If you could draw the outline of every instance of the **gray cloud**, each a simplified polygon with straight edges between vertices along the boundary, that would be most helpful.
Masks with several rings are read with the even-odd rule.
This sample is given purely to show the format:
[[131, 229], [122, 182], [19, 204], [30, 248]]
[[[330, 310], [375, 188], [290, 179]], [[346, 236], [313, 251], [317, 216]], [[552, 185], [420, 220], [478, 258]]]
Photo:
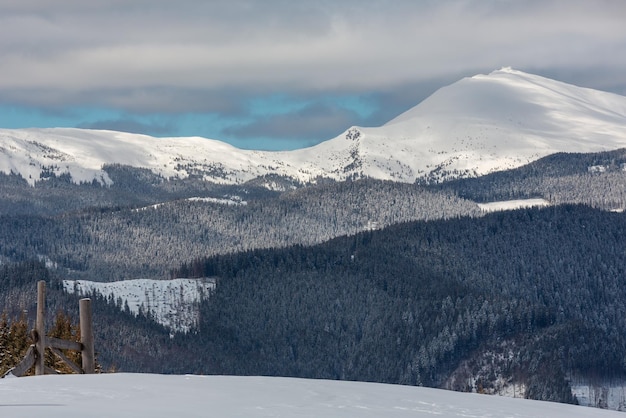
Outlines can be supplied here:
[[[379, 110], [366, 119], [343, 109], [332, 109], [338, 114], [307, 114], [284, 115], [231, 128], [229, 133], [252, 137], [252, 128], [285, 138], [300, 131], [305, 137], [324, 139], [354, 124], [381, 124], [414, 105], [438, 87], [466, 76], [507, 66], [557, 78], [579, 85], [625, 93], [626, 79], [626, 3], [621, 0], [512, 0], [396, 0], [322, 0], [311, 2], [285, 0], [178, 1], [150, 0], [93, 2], [78, 0], [22, 0], [18, 2], [0, 2], [0, 102], [53, 110], [69, 106], [86, 106], [118, 109], [122, 113], [177, 115], [191, 112], [246, 117], [246, 102], [265, 94], [283, 93], [294, 96], [366, 95], [379, 101]], [[288, 115], [303, 124], [297, 127]]]
[[164, 86], [140, 86], [136, 87], [101, 89], [93, 89], [70, 92], [44, 88], [6, 89], [0, 96], [0, 104], [22, 106], [37, 107], [46, 112], [59, 113], [63, 111], [59, 104], [78, 106], [109, 108], [140, 114], [161, 114], [210, 113], [228, 116], [239, 115], [245, 112], [245, 103], [250, 97], [255, 95], [255, 91], [226, 90], [222, 89], [210, 90]]
[[2, 6], [0, 22], [0, 89], [38, 87], [65, 93], [70, 97], [78, 91], [163, 86], [185, 89], [215, 89], [264, 86], [268, 89], [378, 89], [400, 82], [414, 82], [437, 75], [445, 75], [463, 68], [488, 67], [494, 69], [503, 65], [543, 67], [592, 66], [597, 62], [623, 70], [626, 66], [626, 54], [616, 54], [615, 49], [624, 49], [626, 8], [621, 1], [584, 2], [568, 0], [517, 2], [489, 0], [425, 2], [399, 1], [391, 4], [379, 0], [335, 2], [252, 1], [210, 2], [187, 1], [89, 2], [63, 0], [59, 2], [27, 1], [25, 5]]
[[305, 141], [329, 139], [336, 136], [361, 119], [355, 112], [338, 106], [316, 103], [293, 112], [258, 118], [254, 121], [249, 123], [231, 127], [224, 130], [227, 135], [242, 139], [253, 139], [267, 137], [285, 140]]

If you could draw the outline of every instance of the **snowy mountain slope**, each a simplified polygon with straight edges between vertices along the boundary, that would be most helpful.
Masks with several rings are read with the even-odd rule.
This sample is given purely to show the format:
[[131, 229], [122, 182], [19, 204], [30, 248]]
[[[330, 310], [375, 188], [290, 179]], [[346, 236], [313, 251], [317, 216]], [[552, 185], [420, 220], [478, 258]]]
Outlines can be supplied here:
[[419, 179], [440, 180], [454, 177], [479, 175], [520, 166], [555, 152], [596, 152], [626, 147], [626, 97], [571, 85], [507, 68], [487, 74], [466, 78], [439, 90], [420, 104], [380, 127], [370, 128], [353, 127], [338, 137], [306, 149], [284, 152], [272, 152], [241, 150], [219, 141], [201, 138], [158, 138], [117, 132], [63, 129], [0, 130], [0, 171], [19, 173], [32, 184], [43, 175], [69, 172], [75, 182], [96, 180], [106, 185], [112, 182], [101, 166], [114, 163], [146, 168], [167, 178], [197, 175], [209, 181], [226, 184], [238, 184], [264, 175], [276, 174], [307, 183], [321, 176], [338, 180], [365, 176], [407, 182]]
[[206, 278], [204, 279], [184, 279], [162, 280], [139, 279], [114, 282], [96, 282], [84, 280], [64, 280], [63, 284], [65, 291], [82, 295], [89, 295], [94, 292], [108, 298], [109, 297], [123, 309], [127, 306], [131, 313], [137, 315], [140, 311], [152, 317], [157, 322], [174, 331], [187, 332], [196, 326], [199, 318], [198, 305], [201, 301], [207, 298], [216, 285], [215, 279]]
[[372, 133], [376, 137], [390, 136], [416, 151], [426, 148], [431, 158], [430, 165], [424, 169], [466, 170], [480, 174], [519, 166], [556, 152], [594, 152], [623, 148], [626, 137], [626, 97], [579, 87], [505, 68], [487, 75], [477, 75], [441, 89], [419, 105], [394, 119]]
[[623, 413], [579, 406], [456, 392], [418, 387], [355, 382], [265, 377], [254, 377], [127, 374], [122, 373], [97, 375], [40, 376], [0, 379], [0, 409], [2, 415], [15, 418], [41, 416], [52, 418], [80, 418], [92, 416], [122, 417], [222, 417], [303, 417], [353, 418], [382, 417], [453, 417], [582, 418], [621, 417]]
[[[39, 179], [41, 174], [50, 172], [56, 174], [70, 173], [75, 182], [90, 182], [94, 179], [103, 184], [111, 184], [111, 180], [101, 167], [106, 164], [119, 164], [148, 169], [167, 178], [176, 177], [183, 178], [197, 174], [213, 182], [231, 184], [239, 183], [278, 169], [286, 163], [278, 161], [275, 166], [267, 167], [271, 164], [272, 153], [241, 150], [222, 142], [198, 137], [184, 138], [154, 138], [149, 136], [116, 132], [64, 128], [53, 129], [0, 130], [0, 171], [19, 173], [32, 184]], [[297, 174], [297, 169], [288, 167], [288, 172]]]
[[518, 167], [555, 152], [595, 152], [623, 148], [626, 144], [626, 97], [579, 87], [505, 68], [487, 75], [479, 75], [461, 80], [439, 90], [420, 104], [379, 128], [355, 128], [346, 135], [342, 143], [340, 138], [320, 144], [312, 154], [318, 156], [316, 162], [322, 165], [324, 156], [334, 152], [339, 155], [356, 154], [360, 157], [360, 166], [354, 171], [377, 178], [386, 178], [401, 181], [412, 181], [424, 176], [432, 179], [455, 177], [461, 175], [482, 175], [494, 171]]

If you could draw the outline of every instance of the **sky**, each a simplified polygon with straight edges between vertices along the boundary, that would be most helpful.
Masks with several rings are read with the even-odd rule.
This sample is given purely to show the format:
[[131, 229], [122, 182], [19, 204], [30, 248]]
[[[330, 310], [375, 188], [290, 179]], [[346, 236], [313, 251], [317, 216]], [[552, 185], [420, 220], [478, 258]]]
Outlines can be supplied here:
[[244, 149], [286, 150], [307, 147], [337, 136], [352, 126], [379, 126], [422, 101], [439, 88], [466, 77], [507, 67], [626, 96], [626, 0], [389, 0], [105, 0], [0, 0], [0, 128], [69, 127], [117, 130], [158, 136], [199, 136], [221, 140]]

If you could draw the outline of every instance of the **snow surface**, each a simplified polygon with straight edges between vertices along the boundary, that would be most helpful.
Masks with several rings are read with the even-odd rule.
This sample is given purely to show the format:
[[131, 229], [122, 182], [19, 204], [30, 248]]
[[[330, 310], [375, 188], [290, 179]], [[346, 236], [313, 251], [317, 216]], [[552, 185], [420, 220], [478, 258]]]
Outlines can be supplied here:
[[624, 417], [623, 413], [578, 406], [448, 391], [418, 387], [367, 383], [268, 377], [256, 377], [126, 374], [42, 376], [0, 379], [0, 416], [16, 418], [40, 416], [50, 418], [123, 417], [217, 417], [224, 418], [235, 417], [258, 418], [274, 417], [379, 418], [430, 417], [437, 416], [442, 418], [463, 417], [567, 418]]
[[573, 396], [575, 395], [580, 405], [596, 407], [613, 410], [626, 411], [626, 382], [622, 381], [610, 381], [592, 382], [585, 380], [575, 380], [571, 384]]
[[278, 174], [303, 182], [315, 181], [319, 176], [342, 180], [356, 176], [408, 182], [427, 177], [432, 180], [479, 175], [520, 166], [555, 152], [599, 152], [626, 147], [626, 97], [572, 85], [506, 68], [488, 74], [465, 78], [436, 92], [424, 101], [381, 127], [371, 128], [353, 127], [337, 137], [310, 148], [280, 152], [241, 150], [220, 141], [196, 137], [184, 138], [158, 138], [128, 133], [75, 129], [44, 129], [0, 130], [0, 172], [19, 173], [33, 185], [43, 172], [70, 173], [74, 181], [112, 183], [102, 166], [114, 163], [146, 168], [167, 178], [184, 178], [191, 174], [202, 175], [206, 180], [226, 184], [238, 184], [266, 174]]
[[516, 200], [500, 201], [485, 203], [479, 203], [478, 205], [483, 212], [490, 212], [510, 210], [514, 210], [524, 208], [536, 207], [549, 206], [550, 204], [547, 200], [539, 198], [535, 199], [524, 199]]
[[247, 201], [243, 200], [238, 196], [230, 196], [223, 198], [219, 198], [203, 197], [205, 198], [198, 197], [194, 197], [186, 199], [186, 200], [194, 202], [203, 202], [216, 203], [225, 205], [230, 206], [243, 206], [247, 205]]
[[201, 301], [207, 298], [215, 287], [216, 282], [213, 278], [191, 279], [178, 278], [170, 280], [162, 280], [140, 279], [111, 282], [96, 282], [84, 280], [63, 280], [63, 289], [69, 293], [77, 293], [84, 296], [96, 293], [108, 298], [111, 297], [114, 302], [119, 303], [122, 310], [127, 305], [131, 313], [137, 315], [142, 310], [145, 314], [149, 315], [157, 322], [174, 331], [188, 332], [197, 325], [199, 314], [198, 306]]
[[[229, 206], [245, 206], [249, 203], [241, 198], [242, 197], [232, 195], [234, 196], [226, 196], [222, 198], [204, 197], [192, 197], [184, 199], [186, 201], [195, 202], [199, 202], [214, 203]], [[167, 204], [165, 203], [158, 203], [152, 205], [138, 208], [131, 210], [134, 212], [140, 212], [145, 211], [151, 209], [157, 209]]]

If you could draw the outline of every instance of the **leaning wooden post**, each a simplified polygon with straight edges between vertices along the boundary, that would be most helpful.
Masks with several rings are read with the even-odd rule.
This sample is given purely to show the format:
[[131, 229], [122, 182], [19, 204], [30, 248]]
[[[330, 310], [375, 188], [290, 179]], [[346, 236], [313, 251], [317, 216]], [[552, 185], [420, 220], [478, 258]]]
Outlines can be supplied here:
[[45, 319], [45, 294], [46, 290], [45, 281], [39, 281], [37, 288], [37, 303], [36, 324], [35, 328], [36, 332], [36, 348], [35, 375], [44, 375], [45, 371], [45, 352], [46, 342]]
[[87, 298], [79, 300], [79, 315], [82, 349], [81, 353], [82, 357], [82, 367], [85, 374], [91, 374], [95, 373], [95, 358], [94, 341], [92, 323], [92, 314], [91, 299]]

